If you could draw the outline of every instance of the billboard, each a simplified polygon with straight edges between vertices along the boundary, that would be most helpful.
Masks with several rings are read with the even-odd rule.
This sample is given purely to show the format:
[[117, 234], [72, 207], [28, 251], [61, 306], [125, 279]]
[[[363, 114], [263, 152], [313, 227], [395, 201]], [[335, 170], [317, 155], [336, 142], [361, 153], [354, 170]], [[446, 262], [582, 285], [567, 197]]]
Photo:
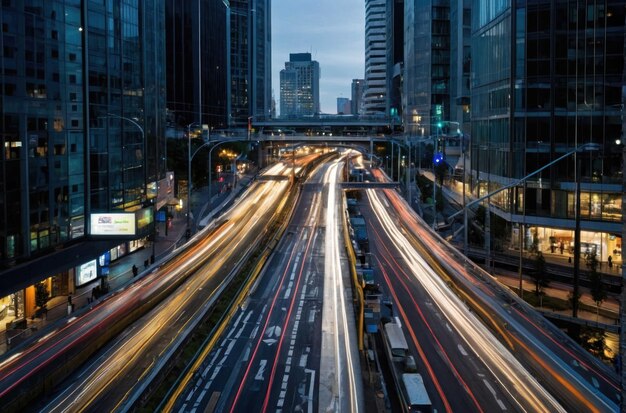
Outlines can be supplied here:
[[133, 236], [136, 234], [135, 213], [93, 213], [90, 217], [90, 235], [97, 235], [116, 236], [120, 235], [129, 236]]
[[75, 282], [77, 288], [92, 281], [97, 278], [97, 262], [94, 258], [94, 260], [90, 261], [75, 268], [75, 274], [76, 278]]

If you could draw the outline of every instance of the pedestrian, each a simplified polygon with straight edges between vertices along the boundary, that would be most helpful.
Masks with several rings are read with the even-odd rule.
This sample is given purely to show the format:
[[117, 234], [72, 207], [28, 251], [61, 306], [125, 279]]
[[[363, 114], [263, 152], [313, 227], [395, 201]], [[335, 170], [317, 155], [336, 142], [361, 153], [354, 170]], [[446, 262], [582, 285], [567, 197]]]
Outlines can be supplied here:
[[145, 269], [147, 269], [149, 265], [149, 259], [145, 259], [144, 261], [144, 265]]
[[560, 254], [563, 255], [564, 251], [564, 244], [561, 240], [560, 244], [559, 249], [560, 247]]
[[133, 263], [132, 269], [133, 277], [136, 277], [138, 274], [138, 267], [134, 264]]
[[71, 314], [73, 310], [72, 297], [71, 293], [69, 293], [68, 296], [68, 303], [67, 314], [69, 315]]
[[610, 254], [608, 257], [608, 264], [609, 268], [612, 268], [612, 257]]

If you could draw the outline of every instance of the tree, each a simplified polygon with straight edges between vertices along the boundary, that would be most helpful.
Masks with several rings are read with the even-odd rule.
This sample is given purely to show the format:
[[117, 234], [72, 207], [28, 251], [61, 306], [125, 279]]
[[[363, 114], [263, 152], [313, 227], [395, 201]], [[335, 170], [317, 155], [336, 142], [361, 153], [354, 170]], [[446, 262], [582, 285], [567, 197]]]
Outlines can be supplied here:
[[35, 284], [35, 305], [39, 308], [38, 313], [44, 313], [47, 311], [46, 306], [49, 299], [49, 293], [45, 284], [43, 281]]
[[597, 312], [596, 315], [598, 320], [599, 314], [599, 307], [602, 302], [607, 298], [607, 293], [600, 274], [597, 270], [598, 262], [595, 252], [588, 253], [587, 259], [587, 265], [590, 270], [589, 276], [590, 286], [590, 291], [593, 299], [596, 304], [596, 308]]
[[536, 297], [543, 293], [543, 289], [549, 285], [549, 280], [546, 275], [545, 268], [545, 259], [541, 251], [538, 251], [534, 262], [534, 270], [532, 274], [535, 282], [535, 291]]

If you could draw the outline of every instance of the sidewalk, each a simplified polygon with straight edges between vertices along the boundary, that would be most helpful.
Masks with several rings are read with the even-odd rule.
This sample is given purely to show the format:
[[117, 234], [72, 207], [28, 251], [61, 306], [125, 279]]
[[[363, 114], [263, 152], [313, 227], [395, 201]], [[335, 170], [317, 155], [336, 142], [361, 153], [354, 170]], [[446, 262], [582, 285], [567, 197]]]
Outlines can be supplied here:
[[[149, 242], [143, 247], [111, 263], [109, 275], [106, 279], [109, 287], [108, 294], [115, 292], [133, 281], [133, 266], [137, 266], [138, 272], [136, 279], [149, 275], [151, 271], [169, 256], [177, 246], [183, 245], [186, 241], [186, 230], [187, 220], [185, 211], [176, 211], [166, 234], [164, 223], [157, 223], [157, 235], [154, 244]], [[5, 353], [12, 347], [33, 337], [43, 335], [65, 321], [69, 318], [68, 303], [68, 296], [56, 296], [47, 302], [48, 313], [42, 318], [27, 319], [27, 330], [10, 330], [14, 333], [11, 337], [7, 337], [6, 322], [0, 323], [0, 355]], [[202, 188], [192, 194], [192, 216], [197, 217], [196, 222], [200, 222], [206, 215], [211, 216], [218, 213], [249, 185], [255, 174], [251, 173], [238, 180], [237, 186], [228, 191], [220, 193], [212, 193], [212, 198], [210, 204], [207, 199], [208, 189]], [[89, 306], [92, 301], [92, 291], [99, 283], [93, 282], [83, 287], [78, 288], [71, 295], [71, 302], [73, 306], [72, 316], [78, 316], [90, 310]], [[150, 263], [152, 254], [155, 258], [154, 263]], [[191, 227], [196, 227], [192, 220]]]

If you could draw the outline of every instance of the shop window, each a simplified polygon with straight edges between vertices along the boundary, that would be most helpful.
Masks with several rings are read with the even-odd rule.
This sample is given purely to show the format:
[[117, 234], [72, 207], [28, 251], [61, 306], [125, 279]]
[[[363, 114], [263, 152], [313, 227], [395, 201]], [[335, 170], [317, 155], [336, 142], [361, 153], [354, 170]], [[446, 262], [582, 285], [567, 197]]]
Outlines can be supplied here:
[[20, 157], [21, 142], [19, 141], [7, 141], [9, 142], [5, 142], [5, 159], [19, 159]]
[[36, 251], [38, 248], [38, 242], [37, 235], [37, 231], [31, 231], [30, 234], [30, 247], [31, 251]]
[[609, 221], [621, 221], [622, 217], [622, 194], [603, 194], [602, 197], [602, 219]]

